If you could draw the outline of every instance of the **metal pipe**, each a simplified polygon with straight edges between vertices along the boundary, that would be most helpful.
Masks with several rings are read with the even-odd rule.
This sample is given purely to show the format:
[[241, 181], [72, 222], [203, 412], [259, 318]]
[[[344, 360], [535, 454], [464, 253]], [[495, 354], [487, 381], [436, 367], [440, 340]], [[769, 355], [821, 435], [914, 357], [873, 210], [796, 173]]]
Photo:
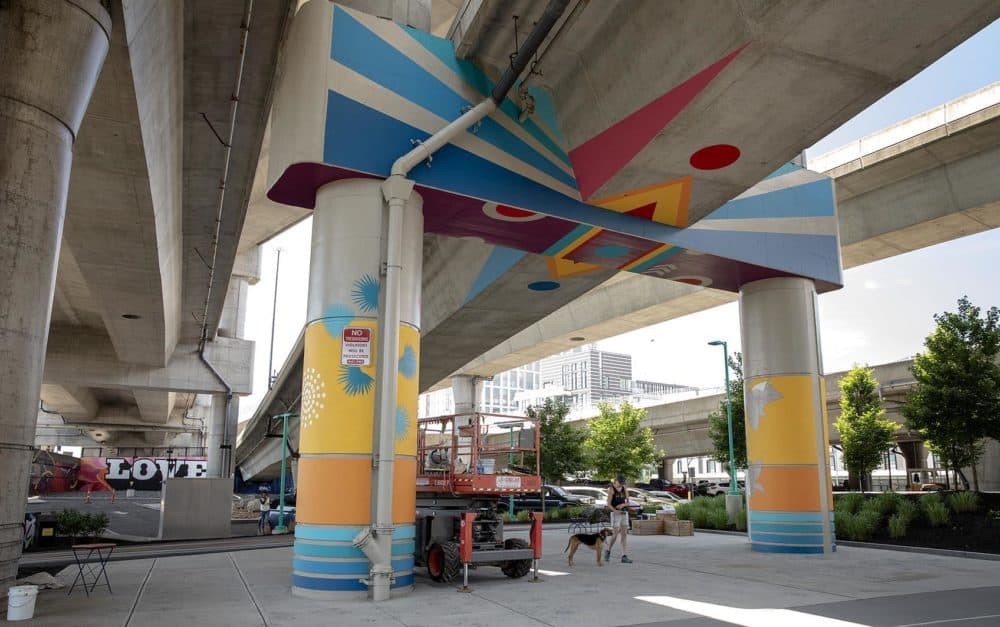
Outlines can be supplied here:
[[273, 353], [276, 317], [276, 310], [278, 287], [278, 283], [280, 268], [280, 258], [282, 249], [277, 247], [277, 258], [275, 274], [275, 283], [273, 293], [272, 319], [269, 356], [268, 379], [268, 387], [269, 391], [273, 387], [276, 377], [273, 373]]
[[209, 324], [208, 315], [214, 283], [219, 241], [220, 237], [227, 181], [231, 158], [233, 137], [235, 133], [236, 120], [245, 61], [250, 24], [253, 8], [253, 0], [246, 0], [241, 25], [242, 30], [239, 57], [233, 91], [230, 102], [230, 115], [229, 126], [224, 146], [223, 172], [220, 181], [220, 190], [218, 206], [212, 242], [212, 254], [202, 319], [202, 326], [199, 351], [203, 350], [204, 346], [208, 339], [208, 328]]
[[512, 62], [496, 84], [490, 96], [494, 103], [499, 105], [521, 74], [531, 61], [534, 54], [561, 16], [569, 3], [569, 0], [550, 0], [543, 14], [515, 56]]
[[381, 340], [377, 386], [378, 405], [377, 409], [378, 443], [375, 486], [376, 512], [373, 535], [380, 550], [372, 552], [370, 585], [373, 601], [387, 600], [390, 594], [392, 571], [391, 561], [393, 477], [397, 389], [400, 300], [403, 219], [407, 202], [415, 183], [406, 178], [410, 170], [467, 129], [494, 111], [526, 67], [532, 56], [561, 15], [570, 0], [550, 0], [544, 14], [519, 50], [512, 64], [505, 72], [489, 97], [466, 112], [398, 159], [392, 165], [389, 178], [381, 185], [388, 207], [385, 270], [384, 306], [379, 313], [379, 325]]
[[[224, 422], [223, 433], [223, 443], [219, 448], [225, 448], [229, 442], [229, 417], [231, 406], [231, 401], [233, 396], [232, 387], [207, 359], [204, 354], [204, 345], [198, 352], [199, 358], [202, 362], [223, 386], [226, 390], [225, 397], [225, 414], [226, 418]], [[230, 444], [229, 453], [224, 456], [225, 460], [223, 476], [227, 477], [231, 476], [232, 469], [231, 450]]]

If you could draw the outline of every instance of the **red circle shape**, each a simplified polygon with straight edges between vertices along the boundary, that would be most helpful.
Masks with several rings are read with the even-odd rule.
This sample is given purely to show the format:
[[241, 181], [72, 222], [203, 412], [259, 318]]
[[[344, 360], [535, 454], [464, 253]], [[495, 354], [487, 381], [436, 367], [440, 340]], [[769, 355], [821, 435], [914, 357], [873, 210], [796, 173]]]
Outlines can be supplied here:
[[714, 170], [723, 168], [728, 166], [735, 162], [740, 156], [741, 152], [736, 146], [725, 144], [719, 144], [702, 148], [691, 155], [689, 162], [694, 168], [702, 170]]
[[518, 219], [531, 217], [537, 214], [534, 212], [501, 205], [497, 205], [496, 209], [496, 213], [505, 217]]
[[696, 286], [701, 286], [705, 283], [701, 280], [696, 278], [680, 278], [675, 281], [688, 284]]

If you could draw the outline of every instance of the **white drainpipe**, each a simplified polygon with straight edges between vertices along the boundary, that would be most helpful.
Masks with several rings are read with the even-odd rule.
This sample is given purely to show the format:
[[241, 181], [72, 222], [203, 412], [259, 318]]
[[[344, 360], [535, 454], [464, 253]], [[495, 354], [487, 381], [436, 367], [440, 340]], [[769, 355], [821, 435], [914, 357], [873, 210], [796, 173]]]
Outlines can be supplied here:
[[566, 8], [569, 0], [551, 0], [544, 14], [518, 53], [513, 64], [500, 79], [491, 95], [395, 161], [388, 177], [382, 185], [382, 193], [388, 204], [387, 247], [385, 266], [384, 308], [380, 313], [379, 327], [382, 337], [379, 355], [378, 394], [377, 417], [379, 421], [379, 437], [376, 464], [377, 471], [375, 523], [370, 532], [364, 529], [354, 540], [354, 545], [365, 553], [372, 565], [370, 585], [374, 601], [389, 600], [392, 575], [391, 552], [393, 526], [392, 513], [394, 452], [395, 442], [395, 416], [397, 400], [397, 373], [400, 309], [401, 242], [405, 207], [415, 183], [406, 177], [413, 167], [426, 160], [455, 137], [493, 112], [527, 65], [535, 51]]

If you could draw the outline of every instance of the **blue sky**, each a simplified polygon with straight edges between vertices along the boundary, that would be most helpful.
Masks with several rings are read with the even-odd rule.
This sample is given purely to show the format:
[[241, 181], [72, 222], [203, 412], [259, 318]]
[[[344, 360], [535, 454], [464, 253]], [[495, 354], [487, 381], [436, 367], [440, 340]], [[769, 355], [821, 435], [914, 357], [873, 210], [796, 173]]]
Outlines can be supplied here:
[[[819, 297], [823, 357], [826, 373], [844, 370], [856, 363], [876, 364], [908, 358], [922, 349], [922, 342], [933, 326], [932, 314], [953, 309], [963, 294], [983, 308], [1000, 303], [1000, 283], [993, 268], [1000, 267], [1000, 228], [845, 271], [845, 288]], [[806, 151], [812, 158], [890, 125], [1000, 80], [1000, 20], [959, 46]], [[738, 307], [733, 303], [598, 342], [600, 348], [633, 354], [634, 377], [708, 387], [723, 384], [720, 349], [705, 345], [711, 339], [728, 340], [731, 351], [740, 349]], [[307, 220], [263, 245], [262, 279], [248, 294], [247, 336], [257, 342], [253, 396], [241, 400], [241, 415], [249, 418], [266, 389], [276, 248], [283, 248], [274, 345], [275, 369], [281, 366], [305, 321], [311, 220]]]

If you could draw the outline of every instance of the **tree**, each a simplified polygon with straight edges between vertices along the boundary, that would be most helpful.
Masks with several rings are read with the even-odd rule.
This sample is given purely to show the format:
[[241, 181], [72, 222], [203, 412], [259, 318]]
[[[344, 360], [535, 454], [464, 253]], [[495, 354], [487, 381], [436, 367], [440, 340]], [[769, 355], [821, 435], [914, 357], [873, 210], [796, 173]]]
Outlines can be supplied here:
[[974, 487], [978, 491], [978, 474], [975, 467], [983, 451], [983, 438], [1000, 439], [1000, 367], [996, 362], [1000, 347], [1000, 310], [992, 306], [983, 318], [980, 310], [964, 296], [958, 302], [958, 311], [934, 315], [937, 328], [924, 340], [925, 352], [915, 356], [911, 370], [917, 383], [902, 409], [910, 428], [919, 431], [935, 452], [949, 467], [957, 471], [966, 466], [972, 466]]
[[526, 413], [530, 418], [539, 420], [539, 431], [541, 459], [540, 473], [545, 480], [559, 482], [566, 476], [584, 470], [587, 466], [586, 453], [583, 446], [587, 436], [586, 427], [579, 428], [564, 421], [570, 409], [564, 402], [547, 399], [541, 407], [529, 407]]
[[897, 424], [884, 418], [885, 412], [877, 392], [878, 384], [871, 369], [863, 366], [855, 366], [839, 381], [841, 412], [835, 424], [839, 432], [845, 465], [850, 472], [860, 478], [864, 490], [870, 474], [884, 458], [885, 453], [893, 448]]
[[624, 400], [617, 409], [609, 403], [605, 402], [598, 404], [600, 415], [590, 422], [589, 433], [584, 445], [598, 479], [610, 479], [620, 472], [628, 478], [639, 477], [643, 469], [657, 459], [651, 428], [639, 426], [645, 416], [646, 410], [634, 407]]
[[[747, 469], [747, 448], [744, 401], [743, 361], [741, 353], [735, 352], [728, 358], [728, 366], [732, 372], [729, 384], [729, 394], [732, 404], [733, 442], [733, 457], [735, 465], [738, 469]], [[709, 436], [713, 444], [712, 458], [721, 463], [729, 464], [729, 451], [728, 418], [726, 410], [726, 401], [724, 398], [720, 405], [720, 409], [708, 415]]]

